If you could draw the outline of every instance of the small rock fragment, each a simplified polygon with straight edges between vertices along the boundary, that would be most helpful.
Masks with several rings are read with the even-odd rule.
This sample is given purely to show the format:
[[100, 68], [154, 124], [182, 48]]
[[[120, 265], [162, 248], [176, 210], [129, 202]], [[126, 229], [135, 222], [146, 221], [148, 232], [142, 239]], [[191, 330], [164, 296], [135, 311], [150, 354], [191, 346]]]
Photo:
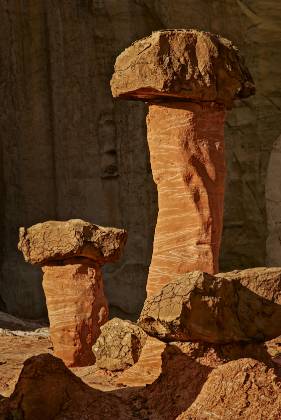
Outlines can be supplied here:
[[99, 368], [103, 368], [111, 371], [122, 370], [126, 369], [136, 363], [140, 357], [141, 351], [147, 339], [147, 334], [137, 325], [130, 321], [114, 318], [101, 327], [101, 333], [93, 347], [93, 352], [96, 358], [96, 363]]

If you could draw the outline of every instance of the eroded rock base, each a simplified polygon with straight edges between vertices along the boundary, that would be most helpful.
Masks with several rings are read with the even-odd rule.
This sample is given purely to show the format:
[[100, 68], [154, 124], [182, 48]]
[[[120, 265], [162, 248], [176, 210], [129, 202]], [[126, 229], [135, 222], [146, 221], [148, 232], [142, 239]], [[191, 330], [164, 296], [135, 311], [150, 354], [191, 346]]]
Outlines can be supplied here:
[[102, 275], [100, 267], [95, 265], [91, 261], [80, 263], [74, 260], [72, 264], [68, 262], [66, 265], [49, 265], [43, 267], [44, 276], [43, 279], [43, 287], [45, 292], [50, 322], [50, 330], [51, 338], [54, 348], [54, 354], [63, 360], [67, 366], [84, 366], [93, 364], [96, 361], [92, 351], [92, 346], [100, 334], [100, 326], [104, 324], [108, 319], [108, 308], [107, 301], [104, 294]]

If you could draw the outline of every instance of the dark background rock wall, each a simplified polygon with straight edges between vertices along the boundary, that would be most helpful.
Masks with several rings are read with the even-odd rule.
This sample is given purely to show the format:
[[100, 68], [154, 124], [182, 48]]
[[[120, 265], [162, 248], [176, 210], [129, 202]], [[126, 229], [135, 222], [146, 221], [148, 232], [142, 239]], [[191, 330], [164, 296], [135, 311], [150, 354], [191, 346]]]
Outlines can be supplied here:
[[[120, 102], [112, 100], [109, 84], [116, 56], [133, 41], [158, 29], [191, 27], [219, 33], [233, 40], [244, 54], [257, 85], [257, 94], [253, 99], [241, 101], [230, 114], [226, 126], [226, 141], [228, 172], [225, 203], [225, 220], [221, 256], [221, 270], [264, 265], [273, 246], [266, 247], [267, 227], [265, 181], [272, 145], [281, 132], [281, 4], [278, 0], [10, 0], [0, 0], [0, 61], [1, 120], [0, 185], [1, 194], [0, 217], [0, 258], [1, 268], [0, 291], [0, 309], [28, 318], [38, 318], [46, 313], [40, 279], [40, 271], [26, 264], [17, 250], [18, 228], [49, 219], [83, 218], [98, 224], [125, 227], [129, 232], [129, 239], [124, 257], [120, 262], [105, 269], [106, 291], [111, 303], [111, 313], [133, 318], [139, 310], [145, 297], [145, 282], [151, 256], [153, 235], [157, 212], [157, 193], [152, 179], [146, 140], [145, 117], [145, 104]], [[281, 160], [280, 156], [280, 174], [275, 168], [267, 180], [268, 189], [281, 177]], [[270, 230], [276, 232], [278, 221], [272, 221], [270, 217]], [[268, 193], [267, 208], [270, 215], [272, 198]], [[281, 185], [279, 200], [281, 204]]]

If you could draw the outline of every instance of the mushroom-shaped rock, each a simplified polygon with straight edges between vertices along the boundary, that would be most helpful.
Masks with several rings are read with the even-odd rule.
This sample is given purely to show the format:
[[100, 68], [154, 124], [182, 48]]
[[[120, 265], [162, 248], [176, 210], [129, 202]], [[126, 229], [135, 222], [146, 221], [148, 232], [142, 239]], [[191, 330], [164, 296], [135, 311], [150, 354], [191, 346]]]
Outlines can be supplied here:
[[127, 236], [126, 230], [109, 227], [103, 227], [78, 219], [74, 219], [66, 221], [48, 221], [43, 223], [39, 223], [28, 228], [20, 227], [19, 248], [22, 252], [26, 261], [32, 264], [39, 264], [43, 265], [51, 262], [76, 257], [84, 257], [92, 260], [101, 266], [107, 262], [114, 262], [119, 258], [126, 242]]
[[43, 288], [45, 293], [50, 323], [50, 333], [55, 355], [59, 357], [69, 366], [83, 366], [95, 363], [92, 347], [100, 333], [100, 328], [108, 319], [108, 304], [104, 293], [101, 266], [107, 262], [113, 262], [120, 256], [126, 242], [127, 234], [125, 230], [112, 228], [106, 228], [89, 223], [82, 220], [70, 220], [65, 222], [51, 221], [37, 224], [28, 228], [20, 228], [20, 234], [19, 249], [23, 252], [25, 260], [33, 264], [41, 264], [43, 272]]
[[248, 97], [256, 91], [253, 80], [238, 50], [229, 40], [214, 34], [193, 29], [187, 30], [164, 30], [155, 32], [150, 36], [142, 39], [134, 43], [117, 57], [115, 71], [111, 81], [112, 96], [128, 99], [149, 100], [161, 99], [203, 101], [211, 101], [231, 106], [234, 99]]
[[147, 120], [147, 133], [153, 177], [158, 189], [158, 216], [154, 239], [153, 252], [147, 284], [148, 296], [158, 292], [164, 284], [169, 283], [175, 274], [183, 274], [190, 271], [201, 270], [212, 274], [218, 272], [218, 262], [223, 220], [225, 166], [224, 153], [224, 122], [227, 109], [231, 108], [234, 100], [252, 95], [255, 91], [253, 80], [237, 49], [229, 40], [210, 33], [193, 30], [166, 30], [155, 32], [150, 36], [134, 43], [117, 57], [111, 84], [112, 94], [117, 98], [147, 101], [149, 105]]
[[99, 368], [103, 368], [111, 371], [122, 370], [126, 369], [135, 364], [138, 360], [142, 349], [147, 339], [147, 334], [137, 325], [130, 321], [114, 318], [101, 327], [101, 333], [93, 347], [93, 351], [96, 358], [96, 363]]
[[[167, 285], [158, 293], [146, 300], [138, 323], [148, 334], [165, 341], [201, 341], [222, 344], [243, 341], [265, 341], [281, 335], [281, 302], [277, 294], [269, 298], [267, 291], [262, 284], [247, 287], [236, 279], [220, 277], [197, 271], [189, 273]], [[279, 297], [281, 291], [279, 278], [274, 278], [279, 287]], [[252, 276], [253, 284], [256, 277]]]

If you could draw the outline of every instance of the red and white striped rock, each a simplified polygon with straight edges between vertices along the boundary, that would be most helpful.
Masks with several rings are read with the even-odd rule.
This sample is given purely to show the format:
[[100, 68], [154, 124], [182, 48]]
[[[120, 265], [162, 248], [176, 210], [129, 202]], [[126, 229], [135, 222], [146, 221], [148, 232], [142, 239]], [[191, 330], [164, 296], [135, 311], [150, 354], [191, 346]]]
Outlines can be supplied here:
[[54, 354], [62, 359], [67, 366], [85, 366], [94, 364], [95, 358], [92, 350], [92, 346], [100, 334], [100, 328], [108, 319], [108, 305], [104, 294], [103, 287], [102, 275], [100, 267], [93, 265], [90, 260], [88, 263], [83, 262], [83, 264], [76, 263], [63, 265], [52, 265], [43, 267], [43, 287], [45, 292], [50, 324], [50, 332], [54, 350]]
[[67, 366], [85, 366], [95, 363], [95, 358], [91, 348], [100, 334], [100, 328], [108, 319], [108, 305], [104, 293], [101, 266], [108, 262], [115, 262], [121, 255], [127, 239], [127, 232], [122, 229], [98, 226], [80, 219], [74, 219], [66, 221], [48, 221], [34, 225], [28, 228], [20, 227], [18, 247], [22, 252], [26, 261], [32, 264], [41, 264], [44, 273], [43, 286], [45, 292], [50, 324], [50, 331], [55, 353], [58, 357], [62, 358]]
[[147, 284], [147, 292], [149, 296], [157, 292], [166, 284], [175, 279], [176, 276], [190, 271], [199, 270], [212, 274], [218, 271], [218, 260], [223, 221], [224, 183], [225, 174], [224, 153], [224, 124], [225, 112], [224, 108], [213, 103], [209, 104], [199, 104], [183, 102], [168, 102], [159, 104], [150, 104], [147, 119], [148, 140], [153, 177], [157, 185], [159, 209], [154, 239], [153, 254]]
[[255, 93], [255, 87], [251, 75], [237, 49], [229, 40], [207, 32], [192, 30], [162, 30], [134, 43], [117, 57], [111, 87], [113, 97], [146, 101], [150, 104], [147, 120], [148, 138], [153, 176], [158, 189], [159, 212], [155, 234], [152, 260], [147, 285], [148, 296], [156, 293], [175, 276], [194, 270], [202, 270], [212, 274], [218, 271], [218, 259], [222, 228], [225, 166], [224, 161], [224, 128], [225, 110], [231, 108], [235, 99], [247, 97]]

